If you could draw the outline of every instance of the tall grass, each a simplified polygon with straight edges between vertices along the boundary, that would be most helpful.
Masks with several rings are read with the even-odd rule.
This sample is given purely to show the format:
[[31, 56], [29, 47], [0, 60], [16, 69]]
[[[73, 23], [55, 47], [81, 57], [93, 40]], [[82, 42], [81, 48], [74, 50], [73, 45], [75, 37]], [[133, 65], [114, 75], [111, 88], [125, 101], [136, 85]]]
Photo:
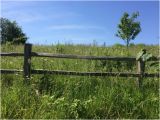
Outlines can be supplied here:
[[[129, 118], [136, 119], [140, 118], [143, 119], [159, 119], [159, 78], [144, 78], [143, 83], [143, 89], [138, 89], [136, 82], [136, 78], [127, 77], [108, 77], [74, 76], [50, 75], [46, 74], [38, 75], [32, 75], [30, 81], [30, 85], [24, 84], [23, 74], [5, 75], [1, 75], [1, 118], [12, 119], [69, 119], [73, 118], [74, 119], [78, 118], [85, 119], [124, 119], [122, 118], [131, 119]], [[108, 61], [98, 61], [76, 60], [61, 59], [43, 58], [32, 58], [32, 68], [35, 69], [39, 68], [44, 69], [64, 70], [87, 71], [128, 71], [135, 72], [136, 68], [135, 63], [118, 62]], [[154, 55], [158, 55], [158, 46], [131, 46], [128, 53], [125, 47], [121, 46], [104, 47], [90, 46], [76, 45], [78, 46], [70, 45], [57, 45], [53, 46], [33, 46], [33, 51], [38, 52], [58, 53], [67, 54], [89, 55], [102, 56], [135, 56], [141, 49], [145, 47], [148, 51]], [[19, 57], [1, 57], [1, 68], [16, 69], [22, 69], [23, 65], [23, 58]], [[23, 52], [23, 46], [1, 45], [1, 52]], [[155, 68], [150, 68], [147, 64], [147, 72], [156, 72]]]

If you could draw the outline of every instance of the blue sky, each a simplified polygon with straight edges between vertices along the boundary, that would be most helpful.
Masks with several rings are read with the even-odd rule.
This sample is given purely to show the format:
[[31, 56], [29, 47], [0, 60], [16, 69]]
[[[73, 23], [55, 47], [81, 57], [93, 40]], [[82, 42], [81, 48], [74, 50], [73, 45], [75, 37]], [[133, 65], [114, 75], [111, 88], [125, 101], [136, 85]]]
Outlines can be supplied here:
[[23, 30], [27, 35], [29, 37], [28, 42], [35, 44], [49, 44], [62, 43], [85, 44], [91, 44], [94, 40], [101, 46], [104, 42], [108, 45], [112, 45], [116, 43], [124, 44], [124, 41], [116, 37], [115, 34], [117, 30], [117, 24], [119, 23], [120, 19], [124, 12], [132, 13], [138, 11], [139, 11], [140, 15], [137, 20], [141, 23], [142, 32], [137, 36], [133, 43], [157, 44], [159, 43], [159, 1], [121, 1], [117, 2], [105, 1], [72, 1], [68, 2], [62, 1], [57, 2], [55, 1], [47, 1], [49, 2], [41, 1], [16, 1], [12, 2], [2, 1], [2, 6], [1, 12], [2, 16], [7, 18], [11, 20], [16, 20], [18, 24], [22, 27]]

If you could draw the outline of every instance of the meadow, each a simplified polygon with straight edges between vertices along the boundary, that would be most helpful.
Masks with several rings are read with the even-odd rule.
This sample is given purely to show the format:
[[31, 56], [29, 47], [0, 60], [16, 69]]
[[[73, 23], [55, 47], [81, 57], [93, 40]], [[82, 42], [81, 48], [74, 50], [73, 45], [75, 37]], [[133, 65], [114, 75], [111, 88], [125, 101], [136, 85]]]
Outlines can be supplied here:
[[[30, 81], [30, 85], [24, 84], [23, 74], [1, 74], [1, 118], [10, 119], [125, 119], [159, 119], [159, 78], [144, 78], [143, 83], [143, 89], [138, 89], [136, 82], [136, 78], [128, 77], [110, 77], [76, 76], [50, 75], [47, 74], [37, 75], [32, 75]], [[136, 62], [107, 61], [87, 60], [56, 59], [50, 58], [40, 58], [32, 57], [32, 68], [35, 69], [61, 70], [82, 71], [91, 71], [106, 72], [110, 71], [121, 72], [136, 72]], [[86, 45], [73, 45], [69, 44], [63, 45], [59, 44], [49, 46], [35, 45], [32, 49], [33, 52], [42, 52], [62, 54], [92, 55], [95, 56], [136, 56], [139, 51], [144, 48], [155, 56], [159, 56], [159, 45], [145, 45], [141, 44], [137, 45], [131, 45], [127, 51], [125, 46], [117, 44], [112, 46], [104, 47], [106, 46]], [[1, 57], [1, 68], [6, 69], [23, 69], [23, 57]], [[8, 45], [1, 45], [1, 52], [23, 52], [23, 45]], [[146, 72], [153, 73], [158, 72], [156, 68], [150, 66], [151, 62], [147, 62], [146, 67]]]

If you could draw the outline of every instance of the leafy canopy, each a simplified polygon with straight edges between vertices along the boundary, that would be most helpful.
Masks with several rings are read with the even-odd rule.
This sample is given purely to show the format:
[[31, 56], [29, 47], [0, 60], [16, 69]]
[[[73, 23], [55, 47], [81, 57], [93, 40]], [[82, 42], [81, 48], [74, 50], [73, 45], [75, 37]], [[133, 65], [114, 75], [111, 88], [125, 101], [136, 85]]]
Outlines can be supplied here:
[[141, 31], [140, 22], [135, 21], [135, 20], [139, 15], [139, 13], [138, 12], [134, 13], [133, 13], [131, 17], [129, 17], [129, 14], [125, 12], [122, 17], [119, 24], [118, 25], [118, 30], [116, 34], [116, 36], [124, 40], [125, 40], [127, 47], [128, 47], [130, 40], [136, 39], [135, 38], [140, 32]]
[[8, 42], [14, 44], [24, 44], [26, 42], [27, 38], [25, 34], [22, 30], [21, 27], [19, 27], [17, 23], [16, 22], [16, 21], [11, 22], [11, 21], [5, 18], [0, 18], [0, 22], [1, 20], [0, 24], [1, 40], [0, 39], [1, 44], [4, 44]]

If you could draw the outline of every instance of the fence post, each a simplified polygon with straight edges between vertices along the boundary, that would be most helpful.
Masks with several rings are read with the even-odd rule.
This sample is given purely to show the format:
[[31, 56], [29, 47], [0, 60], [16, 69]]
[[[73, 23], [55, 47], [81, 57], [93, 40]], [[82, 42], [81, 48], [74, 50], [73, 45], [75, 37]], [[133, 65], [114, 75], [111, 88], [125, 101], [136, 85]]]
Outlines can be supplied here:
[[28, 80], [30, 78], [31, 66], [31, 56], [32, 44], [28, 44], [28, 43], [24, 45], [24, 64], [23, 68], [25, 81], [27, 82], [27, 78]]
[[137, 80], [138, 84], [138, 87], [141, 88], [142, 88], [143, 80], [145, 69], [145, 62], [141, 60], [138, 60], [137, 63], [138, 67], [137, 65], [137, 71], [140, 75]]

